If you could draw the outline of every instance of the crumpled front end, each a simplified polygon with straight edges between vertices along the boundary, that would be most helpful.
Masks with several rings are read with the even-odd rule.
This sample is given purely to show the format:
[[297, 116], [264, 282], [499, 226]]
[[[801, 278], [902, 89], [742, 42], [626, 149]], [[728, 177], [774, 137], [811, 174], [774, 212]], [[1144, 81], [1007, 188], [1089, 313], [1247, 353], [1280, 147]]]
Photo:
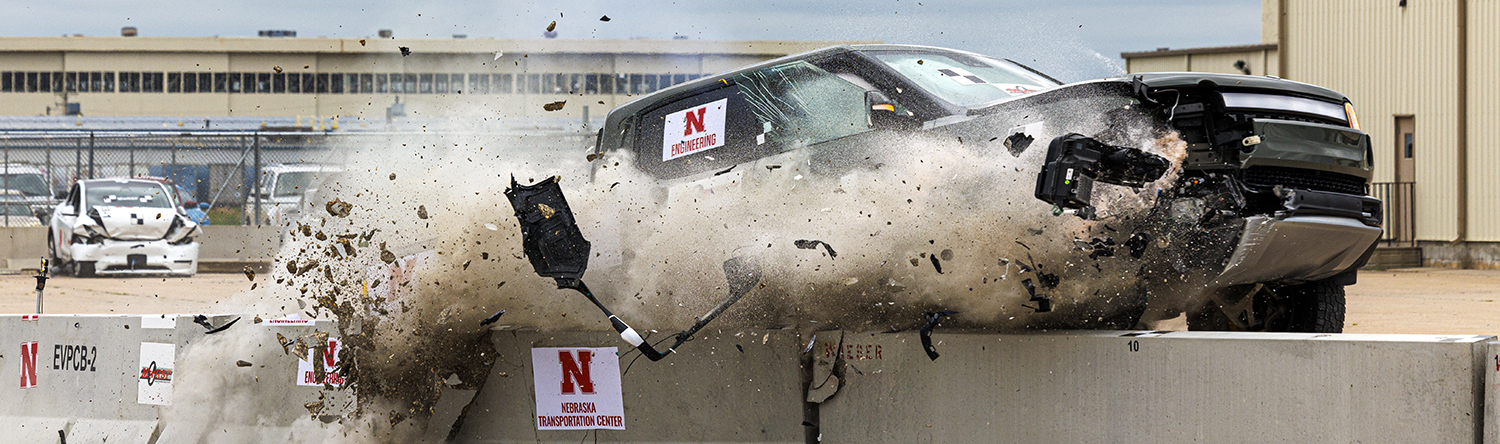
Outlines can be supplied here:
[[84, 216], [77, 219], [73, 226], [73, 241], [70, 247], [71, 259], [76, 262], [93, 262], [94, 273], [123, 275], [136, 274], [167, 274], [188, 276], [196, 273], [199, 246], [195, 239], [201, 232], [199, 225], [173, 209], [122, 207], [94, 207]]
[[73, 260], [81, 262], [93, 262], [95, 273], [103, 275], [154, 275], [165, 274], [187, 276], [195, 274], [197, 269], [199, 245], [196, 241], [174, 244], [165, 240], [143, 241], [126, 241], [110, 239], [105, 239], [98, 244], [75, 244], [71, 246]]

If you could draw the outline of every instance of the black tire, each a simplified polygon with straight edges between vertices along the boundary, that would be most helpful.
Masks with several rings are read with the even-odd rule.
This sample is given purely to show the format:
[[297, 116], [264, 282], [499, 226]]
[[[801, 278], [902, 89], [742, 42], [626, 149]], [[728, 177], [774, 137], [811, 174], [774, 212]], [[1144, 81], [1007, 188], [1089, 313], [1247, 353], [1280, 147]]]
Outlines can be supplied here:
[[57, 253], [57, 248], [55, 239], [55, 235], [51, 233], [51, 229], [49, 227], [48, 241], [49, 265], [48, 269], [49, 275], [54, 276], [56, 275], [56, 271], [62, 267], [62, 264]]
[[86, 262], [80, 261], [75, 263], [75, 276], [82, 278], [95, 277], [95, 262], [90, 261]]
[[1341, 333], [1345, 319], [1346, 298], [1344, 286], [1335, 283], [1331, 280], [1324, 280], [1298, 285], [1279, 288], [1277, 292], [1285, 302], [1287, 308], [1285, 330], [1277, 331], [1319, 333]]

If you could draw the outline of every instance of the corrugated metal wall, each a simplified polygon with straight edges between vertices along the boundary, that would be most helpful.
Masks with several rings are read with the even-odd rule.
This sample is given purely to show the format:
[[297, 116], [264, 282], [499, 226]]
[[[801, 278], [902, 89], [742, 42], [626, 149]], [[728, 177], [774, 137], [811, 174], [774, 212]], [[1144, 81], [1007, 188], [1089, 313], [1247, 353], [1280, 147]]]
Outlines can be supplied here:
[[1127, 64], [1127, 72], [1134, 73], [1141, 72], [1188, 71], [1188, 55], [1178, 55], [1158, 57], [1134, 57], [1126, 60]]
[[[1348, 95], [1357, 107], [1362, 128], [1371, 135], [1375, 149], [1376, 181], [1392, 181], [1395, 149], [1395, 117], [1405, 115], [1416, 115], [1416, 235], [1419, 240], [1453, 240], [1457, 234], [1457, 122], [1458, 37], [1457, 0], [1416, 0], [1401, 8], [1396, 1], [1288, 0], [1285, 32], [1282, 49], [1287, 55], [1287, 66], [1282, 66], [1283, 77], [1328, 87]], [[1484, 100], [1471, 100], [1471, 106]], [[1471, 187], [1471, 200], [1476, 197]]]
[[1500, 241], [1500, 139], [1496, 139], [1500, 132], [1500, 1], [1470, 0], [1468, 7], [1468, 99], [1469, 213], [1469, 241]]

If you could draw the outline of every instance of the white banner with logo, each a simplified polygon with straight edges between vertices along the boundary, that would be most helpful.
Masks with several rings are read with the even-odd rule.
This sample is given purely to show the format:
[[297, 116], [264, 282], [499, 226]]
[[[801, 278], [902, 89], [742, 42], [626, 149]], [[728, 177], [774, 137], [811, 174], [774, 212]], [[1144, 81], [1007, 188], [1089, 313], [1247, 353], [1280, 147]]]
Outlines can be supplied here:
[[624, 430], [621, 378], [617, 347], [598, 348], [533, 348], [532, 353], [538, 430], [570, 430], [601, 429]]
[[725, 128], [727, 99], [721, 99], [710, 103], [668, 114], [664, 117], [662, 161], [666, 161], [719, 147], [725, 144]]
[[[298, 369], [296, 384], [300, 386], [322, 386], [326, 384], [340, 387], [345, 381], [338, 371], [339, 360], [338, 356], [342, 343], [336, 338], [329, 338], [325, 348], [319, 349], [318, 344], [309, 344], [308, 360], [298, 359]], [[320, 361], [323, 365], [323, 377], [319, 379], [313, 361]]]

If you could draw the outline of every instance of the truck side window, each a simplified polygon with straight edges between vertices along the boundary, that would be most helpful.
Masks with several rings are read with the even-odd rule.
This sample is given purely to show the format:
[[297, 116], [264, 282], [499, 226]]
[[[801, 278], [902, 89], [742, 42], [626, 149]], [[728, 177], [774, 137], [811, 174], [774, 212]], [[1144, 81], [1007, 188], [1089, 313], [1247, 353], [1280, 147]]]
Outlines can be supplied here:
[[782, 150], [794, 149], [863, 132], [870, 130], [865, 98], [866, 89], [804, 61], [795, 61], [765, 69], [736, 75], [734, 78], [756, 119], [760, 124], [766, 141], [780, 146]]
[[73, 211], [66, 214], [74, 215], [78, 214], [81, 210], [79, 207], [80, 197], [80, 187], [76, 182], [71, 188], [65, 201], [67, 205], [72, 207]]

